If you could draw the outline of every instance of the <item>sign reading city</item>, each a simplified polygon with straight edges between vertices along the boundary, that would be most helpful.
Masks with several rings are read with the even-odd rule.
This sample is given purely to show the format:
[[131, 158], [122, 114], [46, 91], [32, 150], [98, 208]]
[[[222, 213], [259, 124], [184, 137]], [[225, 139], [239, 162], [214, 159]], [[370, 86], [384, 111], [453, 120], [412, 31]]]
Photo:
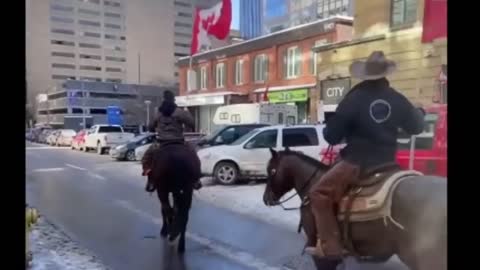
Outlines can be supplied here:
[[334, 79], [321, 81], [321, 99], [323, 100], [323, 104], [328, 105], [338, 104], [343, 98], [351, 89], [351, 83], [350, 78], [343, 78], [339, 79]]
[[302, 102], [307, 101], [308, 97], [308, 89], [297, 89], [295, 90], [286, 91], [270, 92], [268, 94], [268, 98], [269, 102], [274, 103], [283, 103], [298, 102]]

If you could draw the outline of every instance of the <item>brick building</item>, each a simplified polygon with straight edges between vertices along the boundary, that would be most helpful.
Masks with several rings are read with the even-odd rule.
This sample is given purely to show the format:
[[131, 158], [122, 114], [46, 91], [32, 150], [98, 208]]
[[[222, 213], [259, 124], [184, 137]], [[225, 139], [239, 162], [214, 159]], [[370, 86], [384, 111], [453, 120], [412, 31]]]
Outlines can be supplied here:
[[188, 108], [196, 118], [196, 125], [200, 131], [212, 132], [215, 128], [211, 120], [217, 107], [228, 104], [260, 101], [268, 85], [270, 102], [281, 103], [295, 103], [298, 108], [299, 121], [309, 121], [317, 112], [317, 106], [319, 97], [316, 78], [317, 58], [311, 48], [324, 44], [330, 44], [350, 40], [352, 36], [352, 18], [337, 16], [331, 18], [288, 29], [240, 43], [198, 54], [191, 59], [187, 57], [179, 59], [177, 63], [179, 70], [179, 87], [180, 95], [177, 99], [177, 103]]
[[[428, 105], [434, 102], [445, 102], [446, 92], [447, 43], [446, 30], [446, 1], [426, 0], [370, 0], [354, 6], [353, 40], [317, 46], [314, 50], [317, 54], [318, 85], [321, 98], [320, 114], [334, 111], [338, 99], [333, 94], [332, 89], [338, 89], [350, 83], [349, 65], [356, 60], [364, 60], [373, 50], [383, 50], [388, 58], [397, 62], [397, 71], [388, 77], [392, 86], [406, 95], [410, 100]], [[426, 38], [425, 31], [436, 34], [431, 38]], [[424, 14], [437, 17], [425, 19]], [[351, 83], [358, 83], [354, 79]]]

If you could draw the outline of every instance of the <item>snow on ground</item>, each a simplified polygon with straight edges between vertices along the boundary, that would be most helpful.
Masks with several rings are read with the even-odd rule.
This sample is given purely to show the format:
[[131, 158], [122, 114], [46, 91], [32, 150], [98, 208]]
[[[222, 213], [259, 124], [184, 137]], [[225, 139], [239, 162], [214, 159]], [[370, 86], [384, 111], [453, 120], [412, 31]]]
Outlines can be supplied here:
[[[280, 206], [269, 207], [264, 205], [263, 200], [263, 193], [265, 188], [265, 184], [242, 184], [230, 186], [226, 186], [214, 184], [212, 179], [205, 178], [201, 180], [204, 186], [200, 191], [194, 193], [194, 196], [199, 199], [213, 204], [219, 207], [226, 208], [242, 214], [256, 218], [274, 225], [280, 225], [293, 231], [297, 230], [300, 217], [299, 210], [284, 211]], [[300, 197], [296, 196], [284, 204], [285, 207], [298, 207], [301, 202]], [[287, 198], [295, 193], [292, 191], [286, 194], [283, 198]]]
[[31, 270], [107, 270], [108, 268], [101, 263], [96, 257], [73, 241], [65, 234], [57, 228], [48, 223], [43, 217], [40, 217], [37, 224], [35, 224], [29, 235], [29, 242], [30, 250], [33, 255], [33, 260], [31, 263]]

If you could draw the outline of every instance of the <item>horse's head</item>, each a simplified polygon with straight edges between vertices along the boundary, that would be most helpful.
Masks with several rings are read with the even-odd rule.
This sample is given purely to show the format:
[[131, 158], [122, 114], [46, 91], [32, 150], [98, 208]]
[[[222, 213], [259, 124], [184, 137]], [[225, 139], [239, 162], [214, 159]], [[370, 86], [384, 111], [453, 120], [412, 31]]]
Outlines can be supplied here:
[[281, 197], [293, 188], [294, 188], [294, 182], [290, 171], [290, 167], [287, 162], [288, 156], [284, 153], [289, 153], [288, 147], [285, 152], [278, 152], [273, 149], [270, 149], [272, 156], [268, 163], [267, 168], [267, 176], [266, 187], [264, 192], [263, 199], [265, 205], [269, 206], [276, 205]]

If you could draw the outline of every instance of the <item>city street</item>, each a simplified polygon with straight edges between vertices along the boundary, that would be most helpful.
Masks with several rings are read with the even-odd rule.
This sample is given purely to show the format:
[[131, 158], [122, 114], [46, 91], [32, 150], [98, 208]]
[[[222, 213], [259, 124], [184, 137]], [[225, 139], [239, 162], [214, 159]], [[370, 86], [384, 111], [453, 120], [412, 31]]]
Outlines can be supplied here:
[[[206, 194], [212, 190], [216, 192], [231, 191], [232, 187], [207, 186], [195, 195], [188, 226], [187, 249], [182, 259], [159, 237], [160, 224], [160, 206], [156, 196], [150, 196], [144, 190], [145, 179], [140, 176], [140, 167], [138, 163], [120, 162], [112, 161], [108, 156], [72, 151], [66, 148], [57, 148], [27, 143], [26, 156], [26, 168], [27, 202], [38, 209], [43, 216], [80, 245], [87, 249], [111, 269], [120, 270], [140, 269], [144, 270], [173, 269], [206, 269], [314, 269], [310, 257], [300, 255], [304, 244], [303, 235], [297, 234], [295, 229], [280, 224], [274, 225], [240, 211], [235, 211], [200, 198], [200, 194]], [[395, 259], [384, 265], [359, 265], [349, 260], [346, 268], [350, 270], [402, 270], [406, 268]], [[250, 188], [261, 190], [261, 185]], [[287, 215], [299, 215], [288, 211]], [[246, 184], [243, 189], [251, 187]]]

